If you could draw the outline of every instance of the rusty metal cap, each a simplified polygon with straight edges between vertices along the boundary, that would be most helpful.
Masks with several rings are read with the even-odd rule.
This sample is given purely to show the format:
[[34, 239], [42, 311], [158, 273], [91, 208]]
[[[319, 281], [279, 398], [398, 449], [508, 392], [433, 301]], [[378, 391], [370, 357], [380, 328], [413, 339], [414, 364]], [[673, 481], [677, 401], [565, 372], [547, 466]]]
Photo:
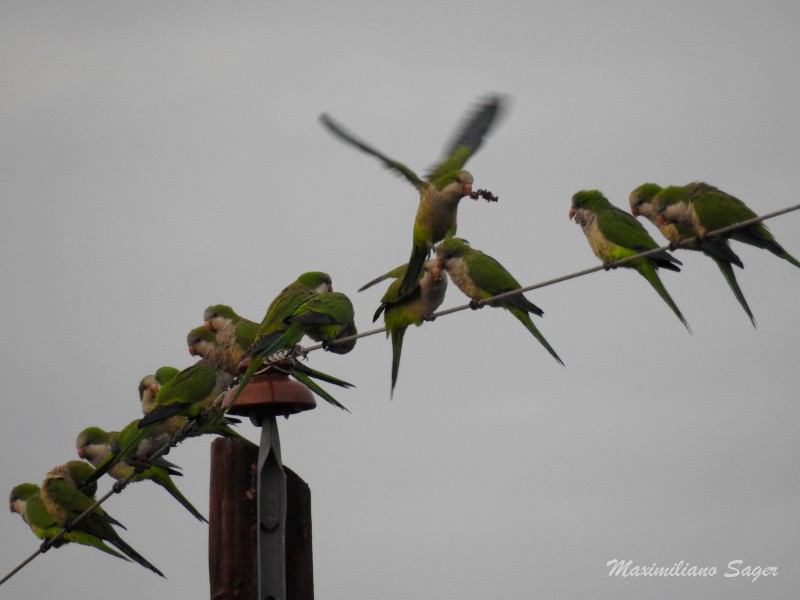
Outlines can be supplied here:
[[[276, 362], [262, 374], [254, 376], [229, 410], [231, 414], [253, 417], [280, 415], [285, 416], [316, 408], [316, 401], [312, 392], [304, 385], [288, 377], [287, 371], [292, 365], [292, 358], [285, 361]], [[223, 401], [223, 406], [227, 406], [232, 400], [238, 385], [228, 391]], [[246, 363], [239, 367], [246, 369]]]

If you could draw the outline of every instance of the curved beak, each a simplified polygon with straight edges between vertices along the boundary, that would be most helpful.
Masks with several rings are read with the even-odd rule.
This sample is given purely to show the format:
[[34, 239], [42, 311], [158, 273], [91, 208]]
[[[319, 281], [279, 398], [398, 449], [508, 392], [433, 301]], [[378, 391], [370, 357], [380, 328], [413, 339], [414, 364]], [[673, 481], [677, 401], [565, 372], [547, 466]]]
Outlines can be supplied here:
[[575, 213], [576, 212], [574, 208], [571, 207], [569, 211], [569, 218], [571, 221], [574, 217]]
[[637, 217], [641, 214], [636, 206], [632, 206], [634, 207], [631, 207], [631, 212], [633, 216]]
[[470, 183], [468, 183], [464, 185], [465, 195], [470, 195], [472, 192], [472, 184]]
[[203, 325], [205, 328], [213, 332], [214, 330], [212, 324], [210, 320], [206, 320]]

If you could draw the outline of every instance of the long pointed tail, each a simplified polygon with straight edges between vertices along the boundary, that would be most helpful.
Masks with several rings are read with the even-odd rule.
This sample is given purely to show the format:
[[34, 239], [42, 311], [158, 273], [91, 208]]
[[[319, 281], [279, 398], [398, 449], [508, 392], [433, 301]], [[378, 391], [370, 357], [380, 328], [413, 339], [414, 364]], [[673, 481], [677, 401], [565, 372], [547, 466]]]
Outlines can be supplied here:
[[635, 268], [651, 285], [668, 305], [688, 330], [691, 335], [692, 331], [688, 323], [671, 297], [660, 279], [654, 266], [649, 261], [643, 260], [635, 263]]
[[774, 238], [772, 234], [763, 223], [759, 223], [754, 226], [735, 231], [731, 233], [731, 237], [741, 242], [749, 244], [769, 251], [775, 255], [786, 260], [800, 269], [800, 262], [787, 252]]
[[544, 347], [555, 359], [559, 364], [564, 365], [564, 363], [534, 324], [528, 313], [520, 308], [512, 307], [508, 309], [528, 330]]
[[348, 412], [350, 411], [345, 406], [340, 403], [330, 394], [310, 378], [307, 374], [300, 370], [292, 369], [290, 372], [292, 376], [307, 387], [313, 392], [331, 404], [339, 408]]
[[117, 548], [132, 560], [144, 567], [165, 578], [165, 575], [158, 569], [148, 561], [121, 538], [117, 534], [111, 539], [106, 540]]
[[207, 520], [192, 504], [181, 492], [165, 470], [154, 467], [152, 470], [152, 481], [162, 487], [197, 519], [207, 524]]
[[92, 547], [126, 561], [130, 560], [125, 556], [104, 543], [101, 539], [89, 533], [78, 530], [73, 530], [64, 534], [64, 539], [68, 541]]
[[404, 297], [414, 291], [419, 284], [420, 277], [424, 268], [424, 264], [428, 254], [428, 249], [424, 247], [420, 247], [415, 244], [412, 248], [412, 252], [410, 258], [405, 274], [400, 285], [398, 297]]
[[407, 329], [407, 325], [403, 327], [394, 328], [391, 330], [392, 350], [391, 390], [390, 393], [391, 398], [393, 395], [393, 391], [395, 387], [398, 375], [404, 335]]
[[722, 273], [736, 298], [750, 319], [755, 329], [756, 325], [756, 321], [740, 288], [736, 279], [735, 274], [731, 266], [731, 264], [723, 260], [712, 257]]

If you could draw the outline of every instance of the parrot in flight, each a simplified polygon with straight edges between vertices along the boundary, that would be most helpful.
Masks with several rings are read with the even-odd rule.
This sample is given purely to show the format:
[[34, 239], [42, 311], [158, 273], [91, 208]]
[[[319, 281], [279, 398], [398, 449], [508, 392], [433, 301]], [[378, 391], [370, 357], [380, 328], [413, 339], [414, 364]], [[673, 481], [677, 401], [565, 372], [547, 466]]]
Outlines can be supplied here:
[[[569, 216], [580, 225], [595, 255], [609, 268], [614, 266], [614, 261], [659, 247], [643, 226], [635, 217], [612, 205], [599, 190], [582, 190], [573, 195]], [[659, 267], [678, 272], [682, 263], [667, 252], [663, 251], [656, 254], [639, 258], [622, 266], [634, 269], [642, 275], [658, 293], [684, 325], [690, 333], [692, 329], [667, 291], [657, 273]]]
[[410, 294], [400, 296], [399, 290], [408, 265], [403, 265], [391, 271], [379, 280], [394, 277], [395, 281], [389, 287], [381, 299], [381, 304], [374, 314], [373, 322], [383, 313], [387, 337], [391, 336], [392, 349], [391, 396], [396, 385], [404, 335], [410, 325], [420, 326], [427, 317], [436, 311], [443, 301], [447, 286], [447, 276], [444, 270], [444, 263], [439, 259], [427, 259], [423, 266], [423, 270], [416, 287]]
[[700, 251], [715, 262], [735, 296], [755, 327], [756, 321], [739, 285], [734, 272], [732, 265], [745, 268], [739, 257], [733, 252], [727, 239], [723, 238], [706, 238], [698, 240], [693, 229], [684, 225], [676, 223], [667, 223], [662, 218], [659, 223], [653, 201], [655, 197], [663, 198], [675, 193], [682, 194], [682, 188], [676, 187], [663, 188], [653, 183], [647, 183], [638, 187], [631, 192], [629, 199], [632, 215], [637, 216], [644, 216], [656, 226], [665, 238], [671, 242], [686, 241], [692, 241], [681, 247], [693, 250]]
[[[704, 236], [709, 232], [758, 217], [743, 201], [704, 182], [695, 182], [681, 187], [669, 188], [670, 193], [657, 196], [652, 201], [657, 214], [656, 218], [667, 223], [676, 223], [692, 229], [698, 236]], [[722, 235], [725, 237], [766, 250], [800, 268], [800, 263], [779, 244], [763, 222], [758, 222]]]
[[[65, 531], [63, 526], [57, 523], [48, 511], [42, 500], [39, 486], [32, 483], [25, 483], [15, 486], [12, 490], [9, 498], [10, 510], [20, 515], [24, 521], [38, 538], [44, 540], [51, 539]], [[129, 560], [126, 556], [116, 551], [96, 536], [81, 530], [70, 530], [54, 543], [52, 547], [58, 547], [71, 542], [93, 547], [123, 560]]]
[[[452, 280], [466, 296], [472, 299], [474, 307], [478, 307], [477, 301], [522, 287], [516, 279], [495, 259], [479, 250], [474, 249], [462, 238], [448, 238], [439, 243], [436, 249], [436, 257], [444, 261], [444, 267]], [[564, 364], [562, 360], [532, 322], [529, 312], [541, 317], [544, 311], [528, 300], [521, 292], [508, 297], [488, 303], [494, 307], [501, 307], [511, 312], [545, 348], [558, 363]]]
[[64, 527], [69, 524], [72, 530], [86, 533], [112, 545], [129, 558], [144, 567], [163, 577], [163, 573], [154, 566], [124, 541], [114, 529], [111, 524], [118, 524], [99, 506], [94, 509], [83, 520], [76, 524], [72, 521], [95, 503], [92, 493], [88, 493], [89, 487], [83, 485], [83, 491], [79, 489], [87, 476], [92, 472], [92, 468], [88, 463], [75, 460], [53, 468], [46, 476], [41, 485], [41, 498], [46, 509], [58, 525]]
[[[137, 473], [130, 481], [134, 482], [150, 480], [162, 487], [190, 512], [194, 517], [203, 522], [208, 522], [205, 518], [180, 491], [172, 480], [171, 475], [180, 476], [180, 472], [176, 470], [176, 466], [162, 458], [158, 458], [152, 465]], [[113, 452], [112, 447], [116, 442], [119, 432], [107, 432], [98, 427], [89, 427], [80, 432], [76, 440], [76, 449], [79, 457], [88, 460], [95, 468]], [[116, 480], [122, 480], [134, 474], [136, 468], [124, 462], [119, 462], [107, 472]]]
[[457, 212], [459, 203], [462, 198], [472, 193], [473, 175], [462, 168], [478, 149], [503, 110], [504, 102], [501, 96], [494, 95], [480, 102], [466, 119], [445, 151], [445, 157], [428, 172], [423, 180], [406, 165], [390, 158], [347, 131], [326, 114], [320, 116], [321, 122], [337, 137], [381, 161], [385, 166], [406, 179], [419, 193], [419, 204], [414, 223], [412, 251], [405, 274], [400, 284], [399, 295], [404, 297], [416, 288], [422, 272], [424, 263], [435, 243], [445, 238], [454, 236], [457, 228]]

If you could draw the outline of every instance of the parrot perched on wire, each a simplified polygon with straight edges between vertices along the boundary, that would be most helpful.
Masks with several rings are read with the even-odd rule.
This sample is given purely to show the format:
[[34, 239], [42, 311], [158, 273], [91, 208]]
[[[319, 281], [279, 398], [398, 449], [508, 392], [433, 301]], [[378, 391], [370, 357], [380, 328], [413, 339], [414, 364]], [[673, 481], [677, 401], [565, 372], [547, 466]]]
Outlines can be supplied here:
[[[522, 287], [519, 283], [498, 261], [478, 250], [472, 249], [466, 241], [460, 238], [449, 238], [444, 240], [437, 246], [436, 257], [444, 261], [444, 267], [452, 280], [464, 294], [474, 302]], [[528, 300], [521, 292], [503, 299], [493, 301], [489, 305], [506, 309], [525, 326], [528, 330], [561, 365], [565, 364], [536, 327], [530, 317], [529, 312], [541, 317], [544, 311]]]
[[735, 296], [755, 327], [756, 321], [739, 285], [732, 267], [733, 264], [743, 269], [743, 264], [739, 257], [733, 252], [727, 239], [723, 238], [712, 239], [708, 238], [697, 240], [693, 229], [682, 224], [674, 223], [659, 222], [652, 200], [657, 196], [669, 195], [677, 191], [682, 194], [682, 188], [673, 187], [669, 188], [663, 188], [653, 183], [647, 183], [638, 187], [631, 192], [629, 199], [632, 215], [637, 216], [644, 216], [656, 226], [665, 238], [671, 242], [685, 241], [683, 248], [700, 251], [715, 262]]
[[[239, 375], [238, 366], [257, 336], [260, 324], [240, 316], [229, 305], [217, 304], [208, 307], [204, 312], [204, 327], [214, 334], [219, 350], [214, 353], [214, 359], [210, 358], [204, 354], [197, 354], [218, 362], [217, 367], [233, 375]], [[209, 339], [202, 336], [202, 343], [210, 343]]]
[[65, 532], [62, 537], [54, 543], [52, 547], [58, 547], [71, 542], [93, 547], [123, 560], [129, 560], [126, 556], [116, 551], [96, 536], [81, 530], [75, 530], [65, 531], [63, 524], [58, 524], [43, 503], [38, 485], [31, 483], [23, 483], [14, 487], [10, 493], [9, 502], [11, 511], [20, 515], [24, 521], [38, 538], [44, 540], [55, 538], [58, 534]]
[[41, 485], [41, 497], [45, 507], [56, 523], [63, 527], [69, 523], [73, 531], [79, 531], [93, 536], [112, 545], [132, 560], [163, 577], [163, 573], [154, 566], [124, 541], [111, 525], [119, 523], [111, 517], [99, 506], [92, 510], [83, 520], [76, 524], [74, 520], [95, 503], [93, 495], [79, 489], [85, 478], [92, 472], [92, 468], [88, 463], [81, 461], [69, 461], [68, 463], [54, 467], [46, 476]]
[[140, 382], [138, 391], [143, 414], [147, 414], [153, 408], [155, 401], [155, 396], [162, 385], [174, 377], [179, 373], [179, 369], [169, 366], [163, 366], [158, 369], [155, 374], [151, 374], [144, 377]]
[[373, 322], [383, 313], [387, 337], [391, 336], [392, 350], [391, 391], [392, 396], [397, 380], [404, 336], [407, 329], [410, 325], [420, 326], [427, 317], [436, 311], [443, 301], [447, 286], [447, 278], [442, 260], [436, 259], [427, 259], [423, 266], [423, 270], [416, 287], [412, 292], [403, 296], [399, 294], [401, 283], [408, 265], [403, 265], [389, 272], [381, 280], [394, 276], [395, 280], [389, 287], [381, 299], [381, 304], [374, 314]]
[[[176, 466], [160, 457], [150, 466], [135, 474], [131, 482], [150, 480], [162, 487], [190, 512], [194, 517], [203, 522], [208, 522], [205, 518], [180, 491], [172, 479], [170, 475], [181, 476], [180, 472], [176, 470]], [[79, 457], [88, 460], [95, 468], [112, 453], [112, 445], [116, 443], [119, 432], [107, 432], [98, 427], [89, 427], [80, 432], [76, 440], [76, 449]], [[123, 480], [134, 474], [136, 468], [124, 462], [118, 462], [107, 473], [117, 480]]]
[[[191, 331], [187, 337], [190, 353], [207, 359], [219, 368], [234, 374], [239, 374], [239, 364], [255, 339], [259, 324], [239, 316], [227, 305], [216, 305], [206, 310], [204, 328], [208, 331], [202, 332], [197, 328]], [[293, 359], [290, 366], [284, 366], [289, 374], [308, 387], [311, 391], [332, 404], [338, 405], [337, 401], [312, 379], [317, 379], [343, 387], [353, 387], [349, 383], [311, 368]], [[349, 341], [347, 344], [337, 344], [330, 347], [331, 351], [342, 346], [352, 346]], [[341, 336], [349, 335], [349, 329], [345, 329]]]
[[[743, 201], [704, 182], [695, 182], [684, 186], [674, 186], [666, 189], [669, 193], [663, 192], [655, 197], [652, 202], [657, 214], [656, 218], [665, 222], [680, 224], [692, 229], [697, 235], [704, 236], [709, 232], [758, 217]], [[758, 222], [722, 235], [724, 237], [765, 249], [799, 268], [800, 263], [779, 244], [763, 222]]]
[[201, 359], [193, 365], [185, 368], [159, 388], [154, 401], [154, 406], [140, 419], [130, 423], [120, 431], [110, 455], [100, 462], [88, 480], [95, 481], [122, 460], [133, 466], [146, 466], [156, 452], [163, 449], [177, 432], [185, 426], [188, 420], [198, 419], [205, 410], [205, 419], [199, 420], [197, 430], [189, 432], [190, 436], [214, 434], [230, 437], [241, 437], [229, 425], [236, 422], [223, 415], [222, 409], [214, 404], [228, 387], [234, 377], [219, 370], [207, 360]]
[[[316, 271], [301, 274], [295, 281], [284, 288], [271, 302], [259, 327], [254, 341], [245, 354], [250, 360], [246, 370], [231, 400], [232, 405], [269, 356], [279, 350], [290, 350], [307, 332], [314, 340], [330, 342], [344, 336], [355, 327], [353, 323], [352, 305], [344, 294], [334, 294], [331, 277], [325, 273]], [[292, 373], [296, 378], [333, 405], [346, 410], [339, 402], [309, 379], [309, 373], [305, 371], [294, 361], [298, 368]], [[347, 382], [336, 380], [338, 386], [351, 387]], [[331, 303], [317, 298], [332, 299]], [[325, 379], [332, 382], [336, 378]]]
[[347, 131], [326, 114], [321, 115], [320, 120], [331, 132], [344, 141], [377, 158], [388, 168], [405, 178], [419, 192], [419, 204], [414, 223], [412, 250], [405, 275], [401, 281], [399, 295], [407, 295], [415, 289], [420, 278], [424, 262], [435, 243], [456, 233], [458, 204], [462, 198], [472, 193], [473, 175], [462, 168], [479, 147], [502, 112], [504, 102], [500, 96], [491, 96], [480, 103], [465, 120], [453, 140], [446, 149], [444, 158], [422, 179], [407, 166], [390, 158]]
[[[609, 268], [614, 266], [614, 261], [658, 248], [657, 244], [638, 220], [631, 215], [612, 205], [599, 190], [583, 190], [573, 195], [569, 216], [580, 225], [594, 253]], [[657, 273], [659, 267], [678, 272], [682, 263], [667, 252], [663, 251], [656, 254], [639, 258], [623, 265], [636, 270], [646, 279], [677, 316], [691, 334], [688, 323], [667, 291]]]

